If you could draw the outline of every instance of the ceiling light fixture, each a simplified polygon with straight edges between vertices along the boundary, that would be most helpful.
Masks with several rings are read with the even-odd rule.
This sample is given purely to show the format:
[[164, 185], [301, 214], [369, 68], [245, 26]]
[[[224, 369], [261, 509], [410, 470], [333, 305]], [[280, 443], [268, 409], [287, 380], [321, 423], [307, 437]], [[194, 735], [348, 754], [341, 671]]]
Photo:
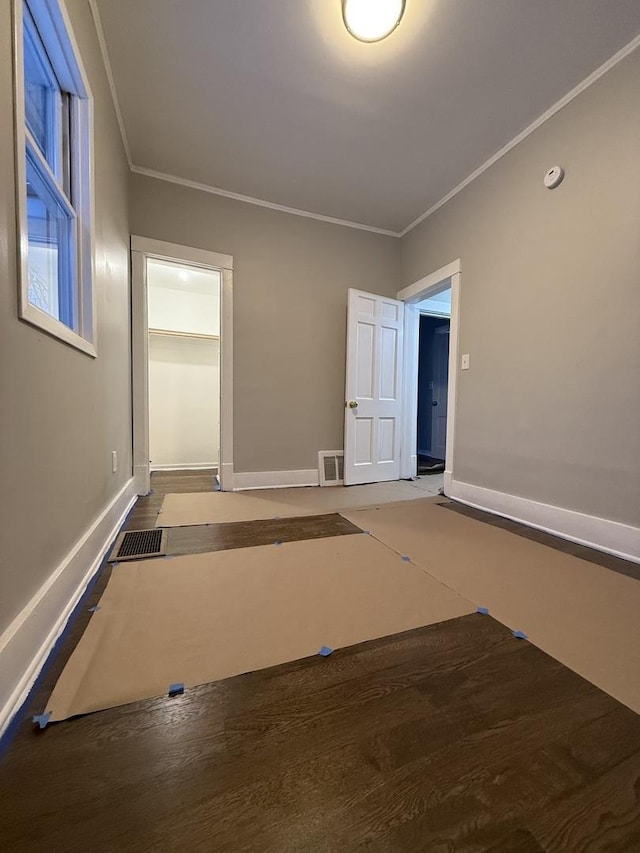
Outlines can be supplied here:
[[343, 20], [348, 31], [357, 39], [364, 42], [375, 42], [384, 39], [398, 26], [405, 10], [405, 0], [342, 0]]

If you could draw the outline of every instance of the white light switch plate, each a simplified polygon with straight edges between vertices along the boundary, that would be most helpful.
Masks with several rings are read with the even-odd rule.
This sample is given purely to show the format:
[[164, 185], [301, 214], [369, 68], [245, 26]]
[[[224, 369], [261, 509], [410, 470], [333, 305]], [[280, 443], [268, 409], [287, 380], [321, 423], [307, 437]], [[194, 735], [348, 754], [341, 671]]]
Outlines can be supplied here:
[[470, 358], [469, 354], [463, 354], [461, 358], [461, 370], [468, 370], [470, 366]]

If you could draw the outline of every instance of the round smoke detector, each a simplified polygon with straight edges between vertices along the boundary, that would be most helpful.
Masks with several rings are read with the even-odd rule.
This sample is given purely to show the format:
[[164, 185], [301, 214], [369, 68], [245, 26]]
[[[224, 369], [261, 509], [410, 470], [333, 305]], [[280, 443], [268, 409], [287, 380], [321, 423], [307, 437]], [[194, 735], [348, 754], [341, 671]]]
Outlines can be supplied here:
[[564, 169], [560, 166], [554, 166], [548, 170], [544, 177], [544, 185], [549, 189], [556, 188], [562, 181], [564, 177]]

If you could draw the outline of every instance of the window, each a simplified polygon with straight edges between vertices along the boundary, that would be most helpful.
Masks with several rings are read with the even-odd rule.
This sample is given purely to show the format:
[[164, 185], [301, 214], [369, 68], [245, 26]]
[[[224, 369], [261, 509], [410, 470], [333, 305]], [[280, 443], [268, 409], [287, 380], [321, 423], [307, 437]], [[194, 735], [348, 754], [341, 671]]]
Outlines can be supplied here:
[[19, 317], [91, 355], [95, 355], [95, 343], [92, 270], [92, 177], [91, 96], [65, 13], [58, 0], [14, 0], [15, 46], [16, 162], [20, 264]]

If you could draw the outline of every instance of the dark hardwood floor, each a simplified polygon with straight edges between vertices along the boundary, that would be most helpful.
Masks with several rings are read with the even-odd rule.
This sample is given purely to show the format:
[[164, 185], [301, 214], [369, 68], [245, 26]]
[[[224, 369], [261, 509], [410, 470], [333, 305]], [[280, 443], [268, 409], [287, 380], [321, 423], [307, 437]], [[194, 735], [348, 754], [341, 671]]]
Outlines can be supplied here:
[[195, 688], [183, 696], [146, 701], [60, 723], [17, 738], [0, 766], [0, 824], [3, 851], [26, 851], [270, 851], [449, 851], [519, 853], [640, 850], [640, 717], [491, 619], [477, 614], [337, 651], [328, 658], [314, 657]]
[[191, 471], [187, 470], [177, 471], [155, 471], [151, 473], [151, 489], [161, 493], [187, 493], [211, 491], [215, 490], [215, 477], [218, 472], [216, 468]]
[[[141, 702], [54, 724], [39, 732], [30, 719], [42, 709], [106, 585], [112, 568], [106, 564], [84, 599], [22, 711], [16, 731], [0, 759], [0, 851], [50, 851], [57, 853], [174, 851], [340, 853], [364, 849], [376, 853], [481, 853], [599, 853], [603, 851], [640, 851], [640, 717], [492, 619], [476, 614], [336, 651], [326, 659], [318, 656], [190, 689], [184, 695]], [[170, 529], [169, 553], [183, 553], [355, 532], [357, 528], [335, 515]], [[153, 525], [165, 490], [214, 488], [210, 475], [172, 474], [154, 478], [152, 495], [140, 499], [128, 521], [129, 529]], [[483, 519], [527, 536], [524, 526], [482, 513]], [[554, 548], [570, 544], [539, 534]]]
[[271, 544], [277, 541], [282, 542], [296, 541], [360, 533], [361, 529], [337, 513], [330, 514], [281, 519], [271, 519], [167, 528], [166, 554], [175, 556]]
[[173, 471], [169, 472], [157, 471], [151, 473], [151, 494], [139, 498], [123, 529], [130, 530], [146, 529], [154, 527], [165, 494], [177, 493], [209, 492], [215, 490], [215, 479], [216, 469], [209, 469], [201, 471]]
[[[503, 529], [553, 548], [634, 578], [640, 579], [640, 566], [618, 557], [572, 542], [500, 516], [494, 515], [454, 501], [449, 501], [443, 497], [442, 505], [449, 509]], [[154, 472], [151, 476], [152, 494], [139, 498], [123, 529], [142, 529], [154, 526], [165, 493], [214, 491], [214, 469], [203, 471]]]

